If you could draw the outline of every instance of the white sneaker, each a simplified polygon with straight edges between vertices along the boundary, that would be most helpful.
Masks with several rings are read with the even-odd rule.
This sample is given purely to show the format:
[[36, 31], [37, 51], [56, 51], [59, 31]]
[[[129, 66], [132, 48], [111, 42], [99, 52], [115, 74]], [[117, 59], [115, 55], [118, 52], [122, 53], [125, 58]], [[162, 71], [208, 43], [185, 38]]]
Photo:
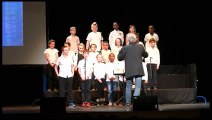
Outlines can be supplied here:
[[117, 106], [117, 104], [115, 103], [113, 103], [113, 106]]
[[97, 100], [95, 101], [99, 103], [101, 100], [99, 99], [95, 99]]
[[112, 106], [112, 102], [108, 102], [110, 103], [107, 105]]
[[105, 98], [100, 98], [100, 102], [105, 102]]

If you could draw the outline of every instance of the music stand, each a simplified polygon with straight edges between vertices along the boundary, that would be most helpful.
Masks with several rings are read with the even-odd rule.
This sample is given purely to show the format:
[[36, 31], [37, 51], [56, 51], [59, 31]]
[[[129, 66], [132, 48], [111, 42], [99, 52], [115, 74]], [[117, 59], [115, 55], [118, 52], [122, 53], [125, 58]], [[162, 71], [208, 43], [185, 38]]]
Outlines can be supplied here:
[[[122, 100], [123, 99], [124, 101], [125, 97], [125, 88], [124, 79], [125, 73], [124, 69], [115, 69], [114, 71], [113, 69], [113, 74], [116, 75], [121, 75], [123, 78], [122, 86], [123, 88], [122, 87], [123, 91], [122, 89], [123, 95], [123, 96], [119, 98], [116, 102], [116, 104]], [[124, 104], [125, 104], [125, 103], [124, 102]]]

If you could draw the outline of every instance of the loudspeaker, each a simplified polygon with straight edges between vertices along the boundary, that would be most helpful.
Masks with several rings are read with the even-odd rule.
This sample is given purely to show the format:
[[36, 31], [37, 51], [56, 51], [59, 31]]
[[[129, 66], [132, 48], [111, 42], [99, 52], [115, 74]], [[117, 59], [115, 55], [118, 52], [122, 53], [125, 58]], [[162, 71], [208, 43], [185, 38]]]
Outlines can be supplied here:
[[158, 97], [156, 96], [135, 96], [133, 100], [133, 111], [157, 111], [158, 109]]
[[43, 97], [41, 100], [40, 113], [64, 113], [66, 112], [66, 108], [65, 97]]

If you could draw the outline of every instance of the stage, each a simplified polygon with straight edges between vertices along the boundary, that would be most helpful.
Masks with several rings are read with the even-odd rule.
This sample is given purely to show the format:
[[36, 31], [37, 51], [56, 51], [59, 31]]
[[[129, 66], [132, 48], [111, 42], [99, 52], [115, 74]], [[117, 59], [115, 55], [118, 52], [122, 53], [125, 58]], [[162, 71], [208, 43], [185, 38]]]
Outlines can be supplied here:
[[[22, 79], [22, 73], [28, 74], [36, 77], [32, 77], [30, 82], [28, 83], [29, 79], [27, 77], [22, 81], [18, 81], [22, 84], [16, 82], [11, 85], [12, 90], [3, 95], [2, 113], [0, 117], [0, 120], [9, 119], [24, 119], [28, 120], [39, 119], [70, 119], [113, 119], [159, 119], [194, 119], [203, 118], [210, 119], [211, 117], [210, 104], [209, 100], [204, 103], [204, 99], [197, 99], [198, 95], [204, 96], [204, 94], [198, 94], [196, 84], [194, 80], [189, 78], [192, 77], [186, 74], [167, 74], [174, 72], [161, 71], [166, 69], [161, 68], [158, 81], [158, 90], [147, 90], [147, 96], [158, 96], [158, 111], [132, 111], [134, 109], [123, 106], [116, 106], [111, 107], [107, 106], [108, 101], [105, 102], [105, 106], [97, 107], [95, 102], [96, 98], [96, 91], [91, 91], [91, 102], [92, 106], [90, 108], [84, 107], [86, 108], [81, 107], [81, 90], [74, 90], [74, 96], [77, 107], [71, 108], [63, 106], [65, 112], [55, 113], [51, 113], [41, 112], [41, 103], [45, 105], [49, 104], [51, 101], [43, 103], [40, 98], [51, 98], [58, 97], [58, 92], [46, 92], [42, 91], [43, 86], [43, 76], [42, 74], [43, 66], [37, 67], [21, 67], [13, 66], [11, 67], [6, 67], [3, 72], [4, 77], [9, 77], [6, 84], [10, 84], [10, 81], [16, 79]], [[53, 104], [49, 106], [49, 110], [57, 110], [57, 108], [61, 106], [58, 102], [53, 102]], [[16, 73], [17, 75], [12, 76], [7, 73]], [[105, 97], [107, 101], [107, 91], [105, 91]], [[118, 98], [122, 97], [119, 90]], [[16, 84], [25, 86], [22, 86], [17, 88]], [[27, 80], [28, 85], [26, 87], [25, 85]], [[178, 71], [182, 71], [180, 67]], [[37, 73], [38, 70], [41, 73]], [[208, 91], [205, 92], [208, 93]]]
[[1, 119], [47, 119], [67, 119], [71, 118], [76, 119], [83, 119], [87, 118], [96, 119], [108, 119], [112, 118], [117, 119], [154, 119], [158, 118], [163, 119], [189, 119], [206, 118], [210, 119], [211, 115], [210, 107], [210, 103], [195, 103], [191, 104], [159, 104], [158, 109], [158, 111], [133, 111], [132, 106], [131, 108], [123, 106], [113, 106], [111, 107], [106, 105], [97, 107], [98, 106], [85, 107], [81, 107], [79, 104], [75, 107], [66, 107], [66, 112], [64, 113], [41, 113], [40, 110], [40, 106], [25, 105], [13, 106], [3, 106], [2, 111], [2, 115]]

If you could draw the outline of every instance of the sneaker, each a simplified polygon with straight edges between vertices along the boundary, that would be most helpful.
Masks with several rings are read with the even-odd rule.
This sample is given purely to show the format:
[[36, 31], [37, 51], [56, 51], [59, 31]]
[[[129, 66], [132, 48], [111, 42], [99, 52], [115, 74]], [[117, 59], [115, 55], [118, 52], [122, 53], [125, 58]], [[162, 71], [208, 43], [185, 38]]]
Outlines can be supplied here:
[[132, 107], [130, 103], [127, 103], [125, 106], [127, 111], [132, 111]]
[[101, 99], [96, 99], [96, 103], [97, 101], [98, 103], [101, 102]]
[[90, 102], [87, 102], [86, 106], [89, 107], [90, 107]]
[[77, 106], [73, 103], [71, 103], [70, 102], [69, 107], [75, 107]]
[[112, 102], [108, 102], [110, 103], [107, 105], [112, 106]]
[[94, 87], [91, 91], [95, 91]]
[[105, 102], [105, 98], [101, 98], [100, 101], [101, 102]]
[[129, 107], [132, 105], [130, 103], [125, 103], [127, 104], [124, 106]]
[[117, 104], [115, 103], [113, 103], [113, 106], [117, 106]]
[[99, 107], [100, 105], [98, 102], [97, 106]]
[[54, 92], [58, 92], [58, 91], [55, 87]]
[[85, 107], [86, 105], [86, 103], [84, 101], [82, 104], [82, 107]]

